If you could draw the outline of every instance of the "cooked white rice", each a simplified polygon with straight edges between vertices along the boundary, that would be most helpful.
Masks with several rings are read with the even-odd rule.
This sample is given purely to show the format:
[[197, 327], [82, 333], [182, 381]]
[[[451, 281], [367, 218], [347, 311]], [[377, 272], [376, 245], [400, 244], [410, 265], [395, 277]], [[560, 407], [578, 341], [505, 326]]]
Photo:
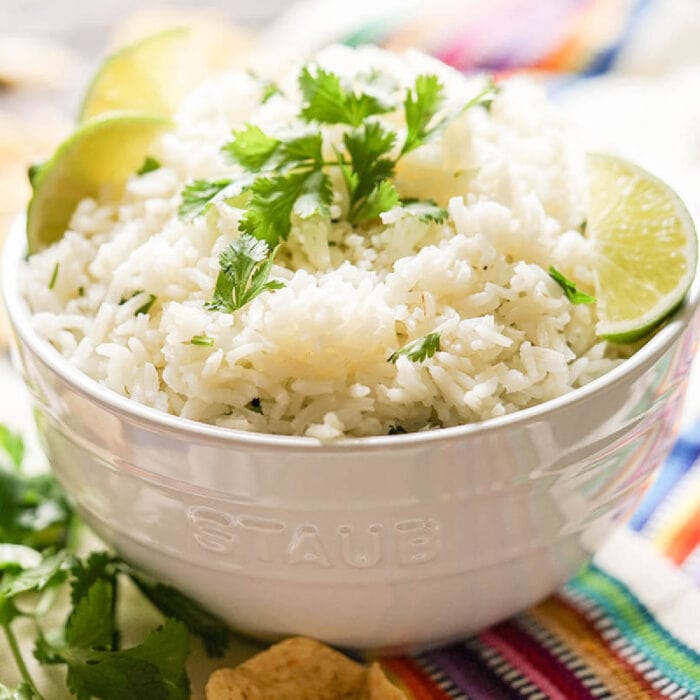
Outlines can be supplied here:
[[[163, 167], [147, 175], [132, 178], [119, 198], [82, 201], [62, 241], [29, 259], [23, 278], [36, 329], [79, 369], [117, 393], [165, 412], [240, 430], [311, 436], [323, 440], [455, 425], [499, 416], [560, 396], [602, 374], [619, 362], [595, 335], [595, 306], [572, 305], [546, 271], [551, 264], [590, 291], [592, 286], [591, 243], [578, 231], [587, 216], [587, 189], [583, 148], [558, 112], [535, 86], [520, 80], [506, 82], [490, 108], [470, 108], [437, 140], [402, 158], [394, 181], [402, 197], [432, 198], [450, 211], [446, 224], [424, 223], [395, 209], [369, 230], [319, 219], [296, 220], [276, 260], [273, 277], [286, 283], [281, 290], [262, 294], [235, 314], [206, 310], [219, 268], [218, 253], [237, 236], [242, 211], [221, 202], [205, 216], [185, 222], [176, 215], [183, 187], [194, 179], [229, 176], [235, 168], [222, 160], [219, 149], [233, 130], [250, 121], [273, 133], [295, 116], [299, 107], [294, 71], [280, 94], [261, 104], [261, 84], [246, 74], [230, 74], [203, 85], [180, 107], [174, 131], [163, 136], [151, 149]], [[482, 78], [467, 79], [421, 54], [393, 55], [376, 49], [331, 47], [318, 56], [318, 63], [344, 75], [378, 66], [408, 87], [420, 73], [438, 73], [457, 104], [480, 90]], [[422, 362], [386, 359], [407, 342], [433, 332], [441, 333], [441, 350]], [[344, 191], [336, 173], [334, 210], [342, 210]], [[215, 340], [211, 348], [191, 345], [191, 337], [206, 334]], [[344, 127], [324, 127], [325, 136], [341, 143]], [[133, 315], [151, 294], [157, 297], [148, 314]], [[47, 285], [58, 262], [60, 271], [52, 289]], [[395, 113], [385, 118], [401, 130]], [[250, 402], [259, 398], [260, 413]]]

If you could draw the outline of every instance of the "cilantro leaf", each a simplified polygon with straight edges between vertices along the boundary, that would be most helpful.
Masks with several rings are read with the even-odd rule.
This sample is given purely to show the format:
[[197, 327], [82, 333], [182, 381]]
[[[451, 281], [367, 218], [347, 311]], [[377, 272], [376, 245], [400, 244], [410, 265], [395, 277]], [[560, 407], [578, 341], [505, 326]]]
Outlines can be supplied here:
[[550, 276], [563, 290], [569, 301], [573, 304], [592, 304], [596, 303], [596, 298], [581, 291], [577, 287], [576, 283], [568, 279], [559, 271], [555, 267], [550, 265], [548, 271]]
[[366, 93], [347, 90], [341, 85], [340, 76], [317, 66], [313, 67], [313, 73], [308, 65], [302, 68], [299, 77], [299, 85], [305, 102], [300, 114], [305, 120], [331, 124], [348, 124], [355, 127], [360, 126], [366, 117], [391, 111], [392, 106], [383, 101], [379, 97]]
[[266, 241], [271, 245], [276, 245], [280, 238], [287, 239], [291, 226], [291, 215], [298, 199], [304, 195], [311, 195], [304, 200], [314, 202], [313, 211], [307, 205], [297, 212], [305, 219], [314, 212], [324, 215], [328, 214], [327, 206], [332, 202], [332, 190], [328, 176], [320, 170], [303, 170], [283, 175], [257, 178], [250, 189], [252, 195], [246, 212], [239, 225], [240, 230]]
[[382, 213], [392, 208], [398, 204], [400, 200], [397, 191], [391, 182], [387, 180], [383, 180], [371, 191], [352, 216], [352, 222], [356, 223], [376, 218]]
[[225, 144], [221, 149], [231, 162], [236, 163], [251, 171], [259, 171], [267, 164], [280, 145], [280, 140], [266, 135], [258, 126], [247, 124], [241, 129], [233, 131], [232, 140]]
[[151, 156], [146, 156], [143, 163], [136, 172], [136, 176], [142, 176], [149, 173], [157, 170], [161, 168], [161, 163], [155, 158]]
[[416, 79], [413, 87], [408, 90], [404, 101], [404, 105], [407, 133], [401, 152], [402, 155], [414, 150], [431, 139], [439, 129], [440, 125], [429, 126], [443, 106], [445, 99], [444, 86], [435, 74], [419, 75]]
[[404, 356], [413, 362], [421, 362], [428, 358], [432, 357], [435, 353], [440, 350], [440, 333], [434, 332], [410, 342], [390, 355], [388, 362], [396, 363], [400, 356]]
[[442, 223], [448, 218], [448, 214], [447, 210], [439, 206], [432, 200], [404, 200], [403, 205], [403, 209], [425, 223], [435, 222], [436, 223]]
[[197, 603], [173, 587], [155, 582], [135, 573], [131, 573], [131, 578], [146, 598], [166, 616], [177, 619], [184, 623], [190, 632], [201, 637], [206, 651], [209, 656], [222, 656], [226, 650], [229, 640], [229, 631], [224, 622], [214, 615], [201, 608]]
[[[357, 209], [362, 206], [362, 200], [378, 189], [381, 183], [391, 177], [394, 173], [395, 161], [388, 156], [396, 141], [396, 133], [388, 130], [376, 122], [368, 122], [344, 136], [344, 143], [351, 160], [348, 165], [343, 159], [340, 165], [348, 191], [350, 203], [349, 221], [353, 222], [372, 217], [358, 215]], [[385, 186], [383, 192], [388, 192]]]
[[147, 698], [151, 700], [187, 700], [189, 696], [189, 683], [184, 666], [189, 650], [188, 634], [184, 624], [175, 620], [167, 620], [164, 625], [155, 630], [139, 645], [119, 651], [107, 651], [71, 646], [64, 648], [60, 653], [68, 667], [67, 686], [81, 700], [97, 697], [107, 700], [122, 700], [126, 698]]
[[65, 550], [61, 550], [56, 553], [51, 553], [44, 556], [39, 564], [30, 568], [23, 569], [14, 572], [6, 571], [0, 580], [0, 599], [8, 600], [20, 594], [32, 591], [39, 592], [63, 582], [67, 577], [71, 559], [70, 555]]
[[109, 581], [103, 578], [97, 578], [74, 605], [66, 623], [65, 632], [65, 640], [67, 645], [75, 647], [105, 649], [115, 649], [115, 621], [114, 617], [116, 592], [114, 581]]
[[276, 249], [271, 252], [267, 242], [244, 233], [226, 248], [219, 257], [220, 270], [217, 278], [212, 300], [205, 304], [206, 309], [232, 313], [239, 309], [264, 291], [279, 289], [284, 285], [280, 282], [268, 280]]
[[0, 424], [0, 447], [5, 451], [12, 461], [15, 468], [20, 469], [24, 457], [25, 447], [23, 438], [19, 434], [12, 431], [4, 424]]
[[204, 213], [211, 205], [222, 191], [232, 184], [231, 179], [222, 179], [210, 181], [200, 179], [193, 182], [184, 188], [182, 195], [182, 201], [178, 209], [178, 216], [182, 219], [191, 219]]

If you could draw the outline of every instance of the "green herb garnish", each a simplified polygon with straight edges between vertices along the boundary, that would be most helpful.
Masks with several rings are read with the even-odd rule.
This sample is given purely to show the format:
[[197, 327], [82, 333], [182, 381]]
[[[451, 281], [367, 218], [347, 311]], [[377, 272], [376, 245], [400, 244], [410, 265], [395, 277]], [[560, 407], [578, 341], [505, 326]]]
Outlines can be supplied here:
[[421, 221], [425, 223], [435, 222], [436, 223], [442, 223], [448, 219], [448, 212], [445, 208], [440, 207], [432, 200], [404, 200], [403, 205], [403, 209], [419, 219]]
[[195, 335], [190, 339], [189, 344], [197, 346], [213, 346], [214, 342], [214, 338], [207, 335]]
[[440, 333], [434, 332], [410, 342], [390, 355], [388, 362], [396, 363], [400, 356], [404, 356], [413, 362], [421, 362], [433, 356], [436, 352], [440, 350]]
[[232, 181], [228, 179], [222, 179], [213, 181], [203, 180], [196, 180], [186, 187], [182, 193], [182, 201], [178, 209], [178, 217], [185, 219], [190, 219], [205, 213], [215, 200], [218, 195], [230, 185]]
[[596, 303], [596, 298], [581, 291], [577, 287], [576, 283], [568, 279], [551, 264], [548, 271], [550, 276], [560, 286], [571, 303], [576, 304], [592, 304]]
[[150, 310], [157, 298], [157, 296], [153, 294], [148, 294], [148, 299], [144, 304], [134, 311], [134, 317], [142, 314], [148, 314]]
[[[271, 136], [252, 123], [233, 131], [231, 140], [220, 149], [227, 160], [243, 169], [244, 174], [237, 179], [197, 180], [183, 190], [179, 216], [185, 219], [201, 215], [233, 184], [248, 195], [240, 204], [246, 211], [239, 223], [240, 230], [266, 242], [272, 247], [288, 237], [294, 217], [305, 219], [314, 216], [328, 217], [333, 196], [328, 169], [339, 168], [348, 194], [347, 221], [357, 224], [376, 219], [382, 213], [402, 204], [399, 195], [391, 181], [399, 158], [430, 141], [465, 110], [477, 104], [488, 107], [496, 89], [492, 82], [459, 109], [445, 114], [445, 88], [436, 75], [420, 75], [401, 101], [396, 84], [382, 98], [376, 95], [376, 84], [381, 82], [381, 74], [371, 76], [353, 86], [344, 84], [337, 74], [314, 65], [303, 67], [298, 78], [303, 100], [299, 117], [309, 123], [303, 132]], [[444, 222], [448, 213], [433, 202], [406, 201], [403, 206], [423, 222]], [[324, 158], [322, 124], [342, 124], [353, 128], [343, 135], [342, 145], [334, 144], [335, 159]], [[403, 108], [407, 134], [401, 149], [397, 145], [398, 134], [372, 117]]]
[[231, 313], [239, 309], [263, 292], [277, 290], [284, 286], [282, 282], [268, 279], [277, 249], [271, 251], [267, 243], [247, 234], [243, 234], [222, 252], [219, 259], [220, 269], [217, 279], [212, 300], [204, 304], [207, 309]]
[[48, 284], [48, 289], [53, 289], [57, 280], [58, 275], [60, 267], [60, 263], [57, 262], [54, 267], [52, 273], [50, 280]]
[[299, 78], [299, 84], [304, 102], [300, 115], [308, 121], [314, 121], [330, 124], [347, 124], [355, 127], [360, 126], [367, 117], [392, 111], [393, 105], [384, 102], [374, 95], [349, 89], [343, 87], [339, 76], [320, 67], [307, 65], [302, 68]]
[[141, 176], [157, 170], [161, 168], [161, 164], [158, 160], [151, 156], [146, 156], [143, 163], [140, 167], [136, 172], [136, 176]]

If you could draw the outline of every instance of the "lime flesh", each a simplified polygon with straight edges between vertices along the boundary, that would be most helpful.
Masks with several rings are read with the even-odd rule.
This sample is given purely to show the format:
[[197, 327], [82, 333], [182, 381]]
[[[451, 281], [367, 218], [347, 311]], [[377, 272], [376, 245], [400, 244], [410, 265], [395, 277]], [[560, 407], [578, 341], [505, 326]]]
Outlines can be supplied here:
[[596, 256], [595, 283], [599, 321], [595, 329], [599, 336], [616, 343], [630, 343], [644, 337], [658, 326], [682, 301], [695, 275], [697, 263], [697, 238], [691, 216], [678, 196], [668, 185], [633, 163], [610, 155], [590, 154], [588, 158], [590, 181], [590, 210], [587, 229], [594, 242]]
[[28, 250], [31, 255], [63, 237], [77, 204], [84, 198], [97, 196], [108, 189], [118, 190], [143, 162], [154, 139], [171, 126], [170, 121], [162, 116], [132, 112], [115, 112], [86, 121], [65, 141], [60, 145], [51, 159], [35, 170], [32, 175], [33, 195], [28, 207], [27, 219]]
[[91, 82], [81, 108], [79, 120], [84, 121], [100, 114], [118, 110], [132, 110], [167, 116], [172, 115], [183, 97], [201, 77], [195, 68], [198, 64], [188, 52], [190, 33], [187, 29], [179, 28], [153, 35], [119, 50], [107, 58]]

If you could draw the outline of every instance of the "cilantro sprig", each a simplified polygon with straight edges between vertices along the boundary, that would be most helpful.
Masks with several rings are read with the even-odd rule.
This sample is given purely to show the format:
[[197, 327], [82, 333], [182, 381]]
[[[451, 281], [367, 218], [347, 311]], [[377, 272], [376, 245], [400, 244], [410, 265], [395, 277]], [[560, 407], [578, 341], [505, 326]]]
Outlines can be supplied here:
[[[246, 210], [238, 223], [241, 231], [266, 242], [273, 248], [288, 237], [295, 220], [314, 216], [329, 217], [333, 198], [330, 173], [333, 168], [340, 172], [347, 194], [347, 207], [343, 214], [349, 223], [356, 225], [376, 219], [384, 212], [400, 205], [423, 222], [444, 222], [448, 213], [433, 202], [402, 201], [392, 181], [399, 159], [431, 141], [465, 110], [478, 104], [488, 108], [497, 90], [492, 82], [458, 109], [446, 110], [445, 86], [435, 74], [420, 75], [406, 92], [396, 84], [389, 90], [377, 91], [377, 84], [392, 85], [381, 73], [364, 78], [358, 74], [353, 82], [345, 81], [338, 75], [315, 64], [308, 64], [301, 69], [298, 80], [302, 99], [296, 123], [283, 133], [268, 134], [258, 125], [249, 123], [233, 131], [231, 138], [221, 149], [225, 160], [243, 170], [238, 177], [194, 181], [184, 189], [179, 210], [181, 218], [190, 219], [205, 213], [212, 204], [222, 198], [230, 202], [232, 188], [247, 194], [243, 200], [236, 199], [235, 205]], [[377, 120], [379, 116], [402, 109], [407, 131], [400, 144], [398, 132]], [[323, 144], [328, 135], [325, 125], [342, 125], [345, 129], [341, 143]], [[334, 152], [335, 158], [328, 158], [328, 152]]]
[[247, 234], [242, 234], [221, 253], [219, 261], [220, 267], [212, 299], [205, 305], [207, 309], [231, 313], [239, 309], [263, 292], [277, 290], [284, 286], [282, 282], [268, 279], [277, 249], [271, 251], [267, 243]]
[[[50, 474], [28, 477], [23, 471], [24, 442], [21, 437], [0, 424], [0, 543], [0, 636], [4, 636], [22, 680], [14, 689], [0, 684], [0, 700], [42, 700], [42, 696], [30, 673], [14, 629], [15, 622], [20, 618], [35, 625], [37, 634], [34, 656], [42, 664], [66, 666], [66, 687], [81, 700], [93, 697], [114, 700], [125, 698], [161, 698], [165, 700], [184, 700], [189, 697], [189, 684], [184, 664], [189, 650], [189, 632], [201, 636], [209, 655], [222, 655], [228, 643], [229, 632], [222, 622], [175, 589], [147, 578], [108, 552], [96, 552], [83, 559], [76, 556], [70, 543], [75, 542], [78, 522], [58, 484]], [[119, 590], [125, 577], [130, 577], [148, 600], [165, 615], [164, 623], [132, 647], [122, 648], [118, 622]], [[70, 611], [62, 626], [47, 630], [44, 620], [58, 594], [68, 583], [70, 587]]]

